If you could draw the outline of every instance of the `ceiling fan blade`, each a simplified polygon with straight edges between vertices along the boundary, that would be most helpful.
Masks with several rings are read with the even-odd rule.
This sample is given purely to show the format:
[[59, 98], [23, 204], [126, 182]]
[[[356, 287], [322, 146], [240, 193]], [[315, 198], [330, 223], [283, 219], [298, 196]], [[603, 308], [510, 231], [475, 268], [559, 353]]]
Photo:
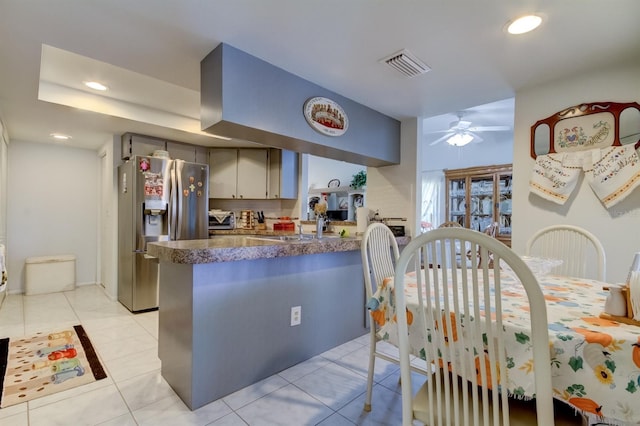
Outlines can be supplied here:
[[445, 140], [450, 137], [453, 133], [448, 132], [448, 133], [434, 141], [430, 143], [430, 146], [432, 146], [441, 142]]
[[450, 130], [456, 130], [461, 131], [470, 129], [470, 125], [473, 123], [470, 121], [460, 120], [456, 122], [452, 122], [450, 125]]
[[428, 134], [445, 133], [451, 133], [451, 130], [449, 129], [447, 130], [443, 130], [427, 132], [424, 134]]
[[474, 137], [473, 141], [471, 142], [478, 143], [479, 143], [483, 141], [483, 138], [481, 137], [477, 134], [473, 132], [469, 131], [466, 133], [468, 133]]
[[479, 132], [484, 131], [504, 131], [511, 130], [511, 127], [507, 126], [476, 126], [466, 129], [469, 131]]

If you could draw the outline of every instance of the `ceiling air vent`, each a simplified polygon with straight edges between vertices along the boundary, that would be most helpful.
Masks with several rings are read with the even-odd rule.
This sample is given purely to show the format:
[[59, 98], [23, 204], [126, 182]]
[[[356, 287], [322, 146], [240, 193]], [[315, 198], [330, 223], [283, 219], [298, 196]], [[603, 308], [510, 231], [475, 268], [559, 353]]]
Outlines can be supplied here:
[[423, 74], [431, 70], [431, 68], [406, 49], [401, 50], [390, 56], [380, 60], [403, 74], [408, 77], [412, 77]]

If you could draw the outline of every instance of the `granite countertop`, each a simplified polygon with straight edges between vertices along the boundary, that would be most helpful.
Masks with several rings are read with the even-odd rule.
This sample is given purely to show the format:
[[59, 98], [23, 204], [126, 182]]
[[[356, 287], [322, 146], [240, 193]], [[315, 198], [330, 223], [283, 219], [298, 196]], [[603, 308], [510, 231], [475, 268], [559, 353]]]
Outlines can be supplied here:
[[[284, 241], [278, 240], [279, 235], [222, 235], [200, 240], [169, 241], [148, 243], [148, 254], [157, 258], [162, 262], [185, 264], [199, 264], [282, 257], [324, 253], [360, 250], [361, 236], [342, 238], [334, 234], [328, 234], [320, 239], [288, 240]], [[410, 237], [397, 237], [398, 245], [404, 245], [408, 243]], [[295, 238], [294, 234], [287, 235]]]

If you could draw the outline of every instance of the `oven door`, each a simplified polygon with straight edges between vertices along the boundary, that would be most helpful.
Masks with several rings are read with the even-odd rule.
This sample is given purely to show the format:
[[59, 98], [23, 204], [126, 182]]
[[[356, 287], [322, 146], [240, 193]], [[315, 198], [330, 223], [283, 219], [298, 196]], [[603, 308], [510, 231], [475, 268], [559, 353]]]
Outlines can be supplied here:
[[235, 229], [235, 222], [233, 213], [230, 213], [226, 215], [209, 215], [209, 230], [222, 229]]

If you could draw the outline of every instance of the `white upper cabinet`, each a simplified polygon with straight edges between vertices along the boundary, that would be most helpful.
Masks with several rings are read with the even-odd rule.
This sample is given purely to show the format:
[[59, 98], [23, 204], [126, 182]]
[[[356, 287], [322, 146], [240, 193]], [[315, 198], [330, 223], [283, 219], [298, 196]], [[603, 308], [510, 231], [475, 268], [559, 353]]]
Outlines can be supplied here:
[[264, 199], [267, 197], [268, 153], [268, 149], [238, 149], [238, 161], [237, 198]]
[[209, 165], [210, 177], [209, 188], [210, 198], [235, 198], [237, 191], [237, 149], [210, 149]]
[[228, 199], [265, 199], [267, 195], [267, 179], [268, 161], [267, 149], [216, 149], [210, 149], [209, 155], [210, 175], [210, 197]]

